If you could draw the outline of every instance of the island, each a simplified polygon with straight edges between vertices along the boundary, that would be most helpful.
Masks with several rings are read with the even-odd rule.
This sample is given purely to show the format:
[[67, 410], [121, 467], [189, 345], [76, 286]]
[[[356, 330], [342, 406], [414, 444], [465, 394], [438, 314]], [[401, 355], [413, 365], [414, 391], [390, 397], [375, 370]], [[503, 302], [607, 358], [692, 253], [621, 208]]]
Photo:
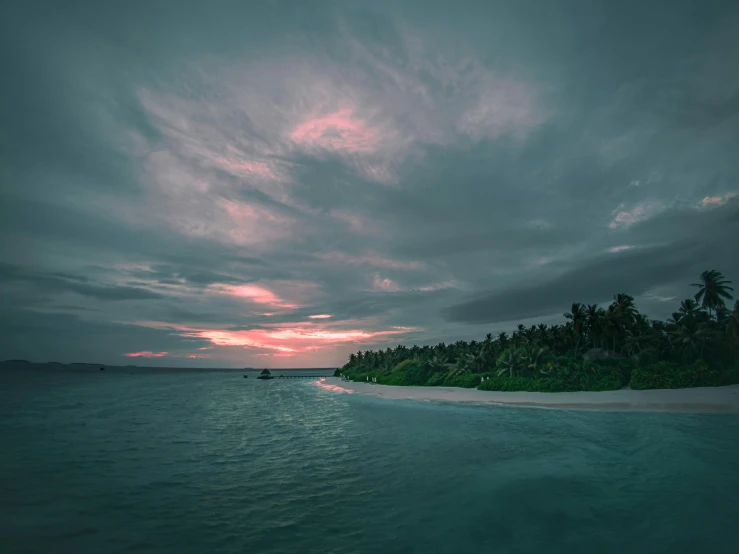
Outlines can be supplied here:
[[369, 350], [351, 354], [347, 363], [335, 371], [335, 376], [357, 383], [370, 382], [385, 385], [427, 387], [452, 387], [493, 391], [557, 392], [665, 389], [681, 389], [693, 387], [715, 387], [739, 383], [739, 300], [729, 309], [725, 302], [733, 299], [731, 283], [717, 270], [708, 270], [701, 274], [698, 282], [691, 285], [697, 289], [695, 296], [684, 300], [666, 321], [651, 319], [637, 310], [633, 296], [623, 293], [615, 294], [610, 305], [573, 303], [562, 324], [519, 326], [513, 333], [488, 334], [483, 341], [459, 341], [454, 343]]

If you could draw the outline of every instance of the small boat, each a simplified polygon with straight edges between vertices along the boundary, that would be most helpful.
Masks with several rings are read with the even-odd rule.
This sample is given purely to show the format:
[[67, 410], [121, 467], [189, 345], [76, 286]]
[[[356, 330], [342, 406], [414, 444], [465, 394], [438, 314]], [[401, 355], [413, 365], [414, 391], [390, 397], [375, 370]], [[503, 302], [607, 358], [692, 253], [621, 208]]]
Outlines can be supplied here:
[[248, 375], [245, 374], [243, 377], [246, 379], [247, 377], [248, 379]]

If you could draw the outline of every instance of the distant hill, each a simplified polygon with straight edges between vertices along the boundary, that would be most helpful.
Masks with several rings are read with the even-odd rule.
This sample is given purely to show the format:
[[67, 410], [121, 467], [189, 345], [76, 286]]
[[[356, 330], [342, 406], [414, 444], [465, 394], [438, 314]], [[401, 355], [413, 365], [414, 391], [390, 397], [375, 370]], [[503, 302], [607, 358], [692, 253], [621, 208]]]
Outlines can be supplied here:
[[[260, 372], [264, 368], [255, 368], [251, 367], [239, 368], [198, 368], [186, 367], [182, 368], [172, 367], [153, 367], [132, 365], [120, 366], [113, 366], [101, 363], [74, 362], [70, 363], [63, 363], [54, 361], [50, 362], [34, 362], [27, 360], [14, 359], [10, 360], [0, 361], [0, 365], [5, 366], [28, 366], [34, 369], [53, 368], [75, 371], [88, 371], [92, 369], [104, 368], [113, 371], [119, 370], [154, 372], [217, 372], [221, 371], [248, 372]], [[328, 368], [270, 368], [270, 371], [284, 372], [301, 371], [334, 371], [336, 367]]]

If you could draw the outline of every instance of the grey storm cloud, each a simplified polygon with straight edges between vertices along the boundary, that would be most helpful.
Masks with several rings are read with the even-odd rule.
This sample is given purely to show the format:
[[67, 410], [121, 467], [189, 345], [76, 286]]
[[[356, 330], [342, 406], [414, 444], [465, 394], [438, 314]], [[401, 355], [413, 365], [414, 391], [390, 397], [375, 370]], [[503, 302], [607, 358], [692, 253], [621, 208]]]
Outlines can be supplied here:
[[478, 338], [487, 331], [510, 330], [520, 321], [550, 321], [574, 302], [607, 302], [615, 292], [628, 292], [653, 318], [668, 315], [701, 271], [714, 268], [739, 281], [736, 251], [739, 164], [735, 151], [739, 135], [738, 4], [721, 0], [651, 3], [561, 0], [546, 2], [463, 1], [454, 8], [438, 0], [209, 2], [181, 1], [107, 3], [75, 0], [4, 4], [0, 11], [0, 59], [4, 73], [0, 103], [0, 328], [0, 357], [124, 363], [133, 352], [166, 353], [151, 364], [338, 366], [356, 348]]
[[86, 277], [61, 273], [39, 273], [31, 272], [10, 264], [0, 264], [0, 284], [7, 283], [14, 284], [18, 283], [31, 286], [43, 294], [48, 294], [56, 292], [69, 292], [104, 300], [142, 300], [163, 298], [163, 295], [144, 288], [121, 285], [114, 285], [96, 282]]
[[739, 260], [737, 242], [739, 235], [739, 201], [733, 201], [713, 213], [699, 214], [680, 212], [658, 216], [636, 227], [629, 234], [653, 239], [666, 238], [660, 236], [659, 229], [669, 229], [671, 239], [658, 245], [635, 248], [576, 261], [552, 278], [545, 277], [527, 284], [522, 284], [489, 293], [445, 309], [444, 314], [451, 321], [471, 323], [488, 323], [532, 318], [546, 313], [565, 312], [571, 302], [600, 303], [608, 301], [617, 291], [639, 296], [660, 285], [677, 285], [689, 298], [686, 285], [696, 281], [696, 276], [706, 268], [713, 268], [717, 261], [721, 262], [720, 270], [729, 275], [739, 274]]

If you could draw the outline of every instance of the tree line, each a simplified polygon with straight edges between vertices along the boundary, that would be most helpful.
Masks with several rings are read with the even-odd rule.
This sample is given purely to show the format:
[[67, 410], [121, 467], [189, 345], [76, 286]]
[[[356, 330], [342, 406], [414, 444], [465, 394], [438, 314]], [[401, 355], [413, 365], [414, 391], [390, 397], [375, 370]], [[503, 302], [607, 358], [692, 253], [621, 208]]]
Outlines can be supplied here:
[[403, 345], [383, 350], [360, 351], [350, 355], [349, 361], [336, 373], [355, 380], [374, 380], [383, 384], [460, 386], [496, 390], [598, 390], [616, 388], [629, 384], [634, 388], [653, 388], [726, 384], [739, 381], [739, 301], [727, 306], [733, 298], [731, 283], [719, 271], [709, 270], [702, 273], [698, 282], [691, 285], [697, 289], [693, 297], [685, 299], [666, 321], [651, 319], [637, 310], [633, 297], [623, 293], [615, 294], [609, 306], [573, 302], [563, 324], [519, 326], [511, 333], [487, 334], [483, 341], [458, 341], [454, 343], [408, 347]]

